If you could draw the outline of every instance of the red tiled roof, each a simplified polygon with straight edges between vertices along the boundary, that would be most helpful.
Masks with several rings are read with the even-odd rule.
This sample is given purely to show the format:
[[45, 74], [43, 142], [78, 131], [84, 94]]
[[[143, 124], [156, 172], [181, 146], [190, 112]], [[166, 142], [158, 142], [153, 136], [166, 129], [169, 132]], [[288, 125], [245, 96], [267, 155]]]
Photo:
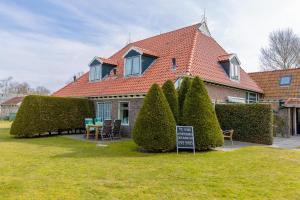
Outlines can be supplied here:
[[222, 55], [218, 56], [218, 61], [221, 62], [229, 60], [230, 58], [233, 54], [224, 54], [226, 55]]
[[2, 103], [0, 104], [3, 105], [17, 105], [17, 104], [22, 102], [24, 98], [25, 97], [14, 97], [10, 99], [9, 99]]
[[[263, 98], [266, 99], [282, 99], [295, 98], [300, 97], [300, 68], [294, 68], [290, 69], [286, 69], [280, 70], [268, 71], [249, 73], [249, 76], [263, 89], [264, 93]], [[291, 83], [289, 86], [280, 86], [280, 78], [283, 76], [292, 76]]]
[[114, 60], [109, 58], [97, 57], [95, 58], [100, 62], [107, 63], [105, 64], [117, 65], [117, 62]]
[[134, 46], [130, 48], [130, 50], [129, 48], [127, 52], [132, 49], [134, 49], [142, 53], [143, 54], [152, 56], [157, 57], [159, 57], [156, 55], [158, 54], [150, 50]]
[[[155, 36], [129, 44], [117, 52], [109, 58], [118, 63], [117, 68], [117, 77], [110, 76], [103, 80], [91, 83], [88, 79], [88, 73], [85, 74], [75, 82], [69, 84], [64, 87], [53, 94], [55, 96], [93, 96], [114, 95], [129, 94], [146, 93], [153, 83], [157, 83], [161, 85], [168, 79], [175, 81], [178, 77], [188, 75], [199, 76], [206, 81], [212, 82], [242, 89], [259, 92], [263, 92], [250, 77], [241, 69], [241, 79], [239, 83], [230, 80], [228, 76], [218, 62], [218, 56], [228, 54], [214, 39], [205, 35], [199, 31], [200, 23], [173, 31]], [[124, 61], [123, 56], [130, 48], [138, 48], [146, 54], [154, 55], [158, 57], [152, 65], [141, 76], [127, 77], [123, 76]], [[177, 68], [175, 72], [172, 69], [171, 58], [176, 58]]]
[[284, 104], [285, 107], [300, 107], [300, 98], [290, 98], [286, 100]]

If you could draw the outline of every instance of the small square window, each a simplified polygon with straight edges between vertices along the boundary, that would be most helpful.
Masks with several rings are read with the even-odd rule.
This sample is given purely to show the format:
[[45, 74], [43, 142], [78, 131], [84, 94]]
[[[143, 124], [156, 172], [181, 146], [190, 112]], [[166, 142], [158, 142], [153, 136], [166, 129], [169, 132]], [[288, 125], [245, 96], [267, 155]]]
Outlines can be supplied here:
[[284, 76], [280, 77], [280, 86], [289, 86], [290, 85], [292, 80], [292, 76], [288, 75], [290, 76]]

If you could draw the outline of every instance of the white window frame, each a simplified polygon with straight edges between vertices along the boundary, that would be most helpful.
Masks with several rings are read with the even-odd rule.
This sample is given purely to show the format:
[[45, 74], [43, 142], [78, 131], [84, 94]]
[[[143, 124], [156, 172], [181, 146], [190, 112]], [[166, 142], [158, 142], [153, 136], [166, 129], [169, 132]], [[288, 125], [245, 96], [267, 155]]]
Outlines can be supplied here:
[[[142, 71], [142, 55], [136, 55], [138, 56], [133, 56], [125, 58], [124, 61], [124, 77], [136, 76], [141, 75]], [[132, 74], [133, 62], [133, 60], [135, 57], [139, 57], [139, 73], [135, 74]], [[131, 68], [131, 72], [130, 74], [126, 74], [126, 63], [128, 59], [131, 59], [131, 65], [132, 63]]]
[[[247, 92], [246, 95], [246, 101], [248, 104], [251, 103], [257, 103], [258, 101], [258, 93], [252, 92]], [[254, 101], [251, 100], [251, 102], [249, 98], [250, 94], [255, 94], [256, 96], [256, 100]]]
[[[94, 65], [90, 66], [89, 79], [90, 82], [94, 82], [99, 81], [102, 79], [102, 64], [96, 64], [98, 65]], [[97, 68], [99, 69], [98, 74], [97, 72]]]
[[[230, 63], [230, 79], [234, 81], [240, 81], [240, 66], [235, 64]], [[235, 78], [236, 76], [237, 78], [237, 79]]]
[[121, 104], [124, 103], [128, 103], [128, 123], [125, 123], [121, 122], [121, 125], [129, 126], [130, 122], [129, 117], [130, 103], [129, 101], [119, 101], [118, 104], [118, 119], [122, 120], [120, 114], [121, 116]]
[[106, 119], [111, 120], [112, 118], [112, 102], [110, 101], [105, 101], [103, 102], [97, 102], [96, 115], [97, 118], [101, 118], [100, 113], [99, 111], [100, 107], [99, 105], [101, 104], [105, 104], [109, 105], [110, 103], [110, 118], [105, 118], [105, 114], [106, 116], [109, 112], [109, 110], [105, 110], [103, 111], [104, 115], [102, 118], [103, 123], [105, 119], [106, 121]]

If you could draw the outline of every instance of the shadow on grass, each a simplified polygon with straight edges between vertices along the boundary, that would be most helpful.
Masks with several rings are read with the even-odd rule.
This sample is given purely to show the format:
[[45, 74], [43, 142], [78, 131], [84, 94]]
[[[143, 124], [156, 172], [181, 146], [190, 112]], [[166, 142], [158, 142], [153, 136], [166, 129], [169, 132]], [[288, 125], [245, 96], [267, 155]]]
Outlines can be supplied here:
[[63, 153], [52, 156], [55, 158], [75, 158], [106, 157], [146, 157], [158, 155], [153, 153], [143, 153], [139, 152], [137, 147], [132, 140], [126, 141], [121, 141], [110, 143], [108, 143], [106, 147], [97, 146], [97, 143], [88, 141], [80, 140], [64, 137], [61, 135], [49, 135], [47, 138], [46, 136], [30, 138], [16, 138], [10, 135], [9, 134], [9, 129], [0, 129], [0, 143], [12, 142], [17, 143], [32, 145], [38, 146], [41, 151], [52, 151], [48, 149], [49, 147], [62, 148], [64, 152], [66, 150], [70, 153]]
[[[149, 153], [141, 152], [136, 145], [132, 140], [120, 141], [109, 143], [108, 142], [106, 147], [101, 146], [97, 146], [98, 143], [89, 141], [74, 139], [75, 138], [64, 137], [61, 135], [51, 135], [39, 137], [29, 138], [16, 138], [9, 135], [9, 129], [0, 129], [0, 143], [11, 142], [38, 146], [40, 151], [52, 151], [48, 147], [62, 148], [62, 153], [58, 153], [51, 158], [93, 158], [109, 157], [113, 158], [120, 157], [149, 157], [172, 156], [177, 157], [176, 150], [171, 152], [159, 153]], [[178, 153], [181, 155], [192, 155], [192, 151], [182, 151], [182, 150]], [[203, 151], [196, 153], [203, 155], [214, 151]]]

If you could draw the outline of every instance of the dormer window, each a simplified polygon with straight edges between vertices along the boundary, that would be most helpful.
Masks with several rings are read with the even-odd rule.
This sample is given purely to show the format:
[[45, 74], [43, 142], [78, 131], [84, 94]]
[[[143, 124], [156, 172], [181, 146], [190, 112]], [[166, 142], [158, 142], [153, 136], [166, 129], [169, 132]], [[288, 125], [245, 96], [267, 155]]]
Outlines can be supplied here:
[[219, 62], [223, 68], [225, 72], [226, 72], [230, 79], [231, 80], [236, 81], [240, 81], [240, 62], [236, 55], [234, 54], [226, 54], [218, 57]]
[[101, 68], [101, 64], [96, 65], [90, 66], [89, 80], [92, 82], [95, 81], [101, 80], [101, 70], [102, 72]]
[[113, 70], [117, 65], [117, 63], [113, 60], [104, 58], [96, 57], [90, 62], [89, 67], [90, 67], [89, 76], [89, 81], [92, 82], [100, 81], [101, 80], [108, 76], [112, 69]]
[[125, 76], [129, 76], [142, 74], [141, 73], [141, 56], [135, 56], [131, 57], [125, 58]]
[[231, 80], [235, 80], [239, 81], [240, 79], [240, 69], [239, 65], [235, 64], [232, 64], [231, 62], [230, 71], [230, 78]]

